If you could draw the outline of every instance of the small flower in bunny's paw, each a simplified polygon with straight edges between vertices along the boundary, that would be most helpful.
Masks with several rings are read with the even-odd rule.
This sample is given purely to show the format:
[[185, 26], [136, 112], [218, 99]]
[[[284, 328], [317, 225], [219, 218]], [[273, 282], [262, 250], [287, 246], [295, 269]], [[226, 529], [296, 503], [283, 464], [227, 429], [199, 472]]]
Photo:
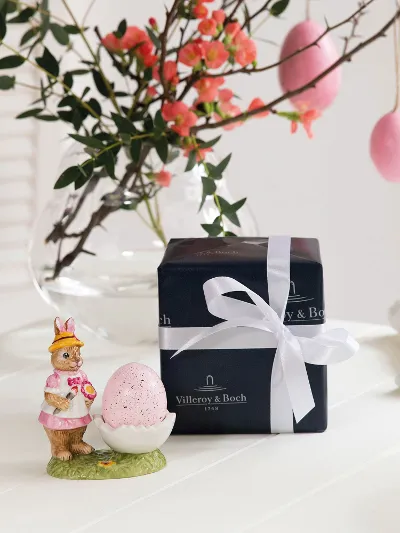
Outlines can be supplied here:
[[97, 395], [96, 391], [93, 386], [88, 380], [82, 382], [81, 389], [82, 394], [89, 400], [93, 400], [95, 399]]

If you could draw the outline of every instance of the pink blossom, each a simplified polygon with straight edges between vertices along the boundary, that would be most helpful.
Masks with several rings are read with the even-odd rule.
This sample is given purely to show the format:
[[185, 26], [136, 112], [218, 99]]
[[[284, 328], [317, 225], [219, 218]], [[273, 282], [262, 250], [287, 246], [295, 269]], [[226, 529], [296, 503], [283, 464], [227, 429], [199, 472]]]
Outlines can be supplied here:
[[226, 16], [225, 12], [221, 9], [220, 10], [216, 10], [212, 12], [212, 17], [217, 23], [218, 24], [223, 24], [225, 20]]
[[198, 81], [194, 84], [194, 88], [198, 91], [198, 98], [196, 103], [207, 102], [212, 102], [217, 99], [218, 93], [218, 89], [224, 82], [224, 78], [220, 77], [221, 78], [203, 78]]
[[[248, 108], [248, 111], [252, 111], [264, 106], [265, 105], [263, 101], [259, 98], [254, 98], [251, 102]], [[260, 118], [265, 117], [269, 115], [269, 111], [268, 110], [255, 115], [252, 115], [256, 118]]]
[[226, 25], [224, 30], [226, 35], [228, 35], [233, 38], [237, 33], [241, 31], [241, 27], [239, 23], [237, 22], [231, 22]]
[[[214, 114], [214, 118], [217, 123], [226, 118], [230, 118], [238, 116], [242, 113], [241, 109], [237, 106], [233, 105], [230, 101], [225, 101], [220, 104], [220, 109], [223, 114], [223, 118], [218, 115], [219, 114]], [[243, 121], [239, 121], [223, 126], [223, 129], [228, 130], [226, 131], [232, 130], [241, 125]]]
[[206, 6], [203, 5], [203, 3], [198, 3], [192, 10], [192, 14], [193, 14], [195, 18], [202, 19], [203, 19], [207, 18], [208, 14], [208, 10]]
[[204, 19], [199, 23], [198, 30], [202, 35], [209, 36], [213, 36], [216, 34], [217, 30], [217, 23], [214, 19], [210, 18], [212, 19]]
[[207, 68], [218, 68], [222, 66], [227, 60], [229, 56], [228, 52], [225, 48], [222, 42], [218, 41], [214, 41], [208, 42], [202, 44], [204, 51], [204, 58]]
[[198, 118], [195, 113], [189, 109], [187, 105], [180, 101], [176, 102], [168, 102], [163, 105], [162, 110], [162, 115], [164, 119], [168, 122], [174, 121], [174, 124], [170, 128], [177, 133], [182, 136], [188, 136], [190, 133], [190, 128], [196, 124]]
[[232, 90], [227, 88], [225, 88], [219, 90], [219, 98], [220, 102], [228, 102], [233, 98], [234, 94]]
[[[170, 82], [174, 79], [177, 74], [177, 63], [173, 61], [169, 60], [170, 61], [165, 61], [163, 70], [164, 72], [164, 77], [165, 81]], [[155, 66], [153, 70], [153, 76], [155, 80], [160, 81], [159, 68], [159, 66]]]
[[192, 42], [194, 43], [189, 43], [184, 46], [179, 52], [178, 56], [178, 60], [182, 63], [188, 66], [194, 67], [200, 62], [202, 58], [204, 53], [203, 48], [201, 44], [197, 42]]
[[233, 44], [234, 46], [233, 51], [234, 57], [237, 63], [244, 67], [252, 63], [256, 60], [257, 55], [257, 51], [256, 46], [253, 40], [249, 39], [244, 32], [240, 31], [235, 36], [233, 40]]
[[156, 97], [159, 94], [154, 86], [149, 86], [147, 89], [146, 94], [146, 98], [152, 99]]
[[109, 51], [114, 52], [118, 52], [122, 51], [123, 46], [122, 45], [121, 39], [119, 39], [112, 33], [108, 33], [101, 41], [101, 42]]
[[171, 173], [167, 171], [163, 168], [162, 170], [155, 174], [155, 179], [157, 183], [163, 187], [168, 187], [170, 184], [172, 177]]

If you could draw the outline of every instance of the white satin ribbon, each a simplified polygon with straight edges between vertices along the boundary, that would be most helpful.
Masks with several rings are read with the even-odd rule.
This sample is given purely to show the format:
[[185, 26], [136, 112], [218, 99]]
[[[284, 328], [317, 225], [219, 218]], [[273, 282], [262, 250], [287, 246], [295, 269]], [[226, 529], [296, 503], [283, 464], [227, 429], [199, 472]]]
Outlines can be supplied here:
[[[296, 336], [283, 323], [290, 284], [290, 237], [270, 237], [268, 245], [267, 272], [270, 306], [257, 294], [241, 283], [231, 277], [217, 277], [207, 280], [203, 287], [208, 312], [225, 321], [211, 328], [206, 328], [183, 345], [171, 357], [175, 357], [182, 352], [191, 348], [204, 339], [219, 332], [237, 328], [251, 328], [265, 332], [274, 336], [277, 348], [271, 375], [271, 395], [270, 412], [272, 433], [293, 432], [293, 413], [297, 423], [314, 408], [315, 404], [308, 378], [305, 363], [325, 365], [343, 361], [354, 355], [358, 348], [358, 343], [343, 329], [336, 329], [321, 333], [312, 338]], [[243, 290], [250, 298], [255, 305], [225, 296], [225, 293]], [[167, 328], [170, 336], [175, 328]]]

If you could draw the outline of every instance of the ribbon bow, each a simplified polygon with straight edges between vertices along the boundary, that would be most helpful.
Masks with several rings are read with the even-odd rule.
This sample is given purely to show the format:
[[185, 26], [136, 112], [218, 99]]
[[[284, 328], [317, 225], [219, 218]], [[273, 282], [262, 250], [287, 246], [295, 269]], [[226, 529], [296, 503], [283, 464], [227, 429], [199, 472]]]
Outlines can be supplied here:
[[[297, 423], [316, 406], [315, 404], [308, 377], [305, 363], [324, 365], [340, 362], [352, 357], [358, 349], [358, 344], [345, 329], [335, 329], [321, 333], [312, 338], [296, 336], [283, 323], [290, 284], [290, 238], [276, 237], [269, 240], [267, 268], [270, 306], [260, 296], [238, 281], [229, 277], [217, 277], [207, 280], [203, 287], [208, 312], [225, 321], [194, 336], [172, 355], [174, 357], [206, 338], [221, 331], [239, 327], [253, 328], [272, 333], [276, 340], [277, 348], [272, 370], [271, 383], [271, 432], [293, 431], [293, 413]], [[235, 291], [243, 291], [249, 296], [253, 304], [237, 300], [224, 295]]]

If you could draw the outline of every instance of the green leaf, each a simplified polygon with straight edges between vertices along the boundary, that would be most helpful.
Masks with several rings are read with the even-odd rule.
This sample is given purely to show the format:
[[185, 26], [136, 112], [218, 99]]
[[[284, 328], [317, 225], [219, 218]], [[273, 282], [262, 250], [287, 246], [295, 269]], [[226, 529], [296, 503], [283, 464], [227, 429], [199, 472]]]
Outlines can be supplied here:
[[144, 118], [144, 113], [142, 112], [136, 112], [132, 114], [130, 118], [132, 122], [138, 122], [143, 120]]
[[131, 121], [127, 118], [122, 116], [115, 113], [111, 113], [112, 118], [118, 129], [120, 133], [128, 133], [133, 134], [137, 133], [137, 131], [135, 127]]
[[106, 97], [109, 97], [109, 92], [107, 87], [102, 76], [99, 71], [95, 70], [92, 70], [92, 74], [94, 82], [99, 93]]
[[154, 141], [154, 143], [157, 153], [159, 157], [163, 163], [166, 163], [168, 159], [168, 142], [166, 137], [160, 137], [160, 138]]
[[159, 49], [161, 48], [161, 42], [157, 35], [154, 32], [150, 27], [146, 27], [146, 30], [151, 40], [156, 48]]
[[211, 179], [203, 176], [202, 179], [203, 188], [203, 192], [206, 196], [214, 194], [216, 190], [216, 186], [215, 182]]
[[73, 116], [74, 112], [71, 110], [67, 111], [58, 111], [58, 115], [61, 120], [71, 123], [73, 120]]
[[80, 131], [79, 130], [83, 122], [84, 118], [81, 113], [79, 109], [76, 108], [73, 112], [72, 119], [72, 123], [76, 131]]
[[60, 117], [52, 115], [47, 115], [43, 114], [41, 115], [37, 114], [35, 118], [39, 120], [50, 122], [58, 121]]
[[68, 95], [63, 98], [62, 98], [58, 104], [58, 106], [59, 108], [68, 106], [74, 108], [76, 107], [78, 103], [75, 97], [71, 95]]
[[42, 108], [34, 108], [29, 110], [28, 110], [16, 116], [16, 119], [22, 119], [30, 117], [34, 117], [38, 115], [40, 113], [44, 111]]
[[84, 75], [90, 72], [88, 69], [78, 69], [70, 71], [70, 74], [74, 76], [79, 75]]
[[22, 65], [25, 61], [25, 59], [20, 57], [21, 56], [13, 55], [9, 55], [11, 56], [6, 56], [0, 59], [0, 69], [3, 69], [16, 68]]
[[230, 154], [222, 160], [216, 167], [216, 172], [219, 174], [217, 175], [222, 175], [229, 163], [231, 158], [232, 154]]
[[49, 4], [49, 0], [43, 0], [40, 4], [40, 9], [41, 9], [40, 13], [41, 21], [40, 31], [42, 39], [44, 38], [46, 34], [49, 29], [50, 21]]
[[21, 38], [20, 42], [20, 46], [22, 46], [32, 39], [32, 38], [38, 34], [39, 30], [38, 26], [33, 28], [30, 28], [29, 30], [25, 32]]
[[123, 37], [126, 31], [127, 27], [127, 22], [125, 19], [121, 21], [118, 26], [117, 31], [114, 32], [114, 35], [119, 39]]
[[270, 9], [270, 14], [276, 17], [280, 15], [285, 11], [289, 4], [290, 0], [279, 0], [272, 5]]
[[3, 10], [6, 13], [12, 13], [18, 10], [18, 5], [15, 1], [9, 0], [7, 2], [6, 0], [5, 6]]
[[59, 63], [47, 48], [44, 48], [43, 54], [41, 58], [36, 58], [36, 61], [39, 66], [48, 72], [55, 77], [59, 75]]
[[230, 231], [225, 231], [224, 234], [224, 236], [231, 237], [235, 237], [238, 236], [234, 233]]
[[6, 35], [7, 31], [7, 28], [4, 14], [0, 12], [0, 40], [3, 40]]
[[150, 133], [153, 132], [154, 128], [154, 126], [152, 118], [150, 115], [147, 115], [144, 120], [143, 126], [145, 131]]
[[217, 196], [217, 200], [221, 209], [222, 214], [229, 220], [234, 224], [240, 228], [240, 224], [239, 219], [236, 212], [244, 205], [246, 199], [242, 199], [234, 204], [229, 204], [225, 199], [220, 196]]
[[186, 164], [185, 172], [191, 171], [194, 167], [196, 164], [196, 150], [192, 150], [189, 154], [188, 159], [187, 166]]
[[139, 162], [141, 151], [142, 146], [142, 142], [141, 139], [132, 139], [130, 147], [130, 153], [133, 161], [137, 163], [138, 162]]
[[244, 205], [247, 199], [248, 198], [244, 198], [232, 204], [231, 205], [232, 210], [237, 211]]
[[218, 143], [218, 142], [221, 138], [221, 136], [219, 136], [207, 142], [199, 141], [198, 144], [199, 148], [203, 149], [204, 148], [208, 148], [212, 147], [216, 144]]
[[88, 104], [98, 116], [101, 116], [102, 114], [102, 110], [101, 106], [97, 100], [93, 98], [92, 98], [87, 102]]
[[166, 127], [166, 123], [163, 118], [162, 115], [161, 110], [158, 110], [155, 115], [154, 120], [154, 125], [156, 129], [156, 130], [163, 131], [164, 131]]
[[60, 189], [65, 187], [75, 182], [82, 174], [80, 168], [78, 166], [74, 166], [67, 168], [60, 176], [54, 185], [54, 189]]
[[90, 92], [90, 87], [85, 87], [81, 96], [81, 100], [83, 100], [86, 95]]
[[91, 137], [87, 137], [76, 134], [69, 134], [69, 136], [78, 142], [92, 148], [100, 149], [104, 148], [103, 142], [98, 139]]
[[144, 69], [143, 77], [145, 81], [151, 81], [153, 77], [153, 69], [151, 67]]
[[67, 31], [60, 25], [55, 23], [51, 23], [50, 25], [50, 29], [54, 37], [57, 41], [60, 44], [65, 46], [69, 44], [69, 36]]
[[75, 180], [74, 184], [75, 190], [77, 190], [83, 186], [91, 177], [93, 173], [94, 167], [92, 160], [86, 160], [82, 165], [78, 165], [78, 168], [80, 172], [80, 176]]
[[12, 18], [7, 21], [9, 23], [24, 23], [28, 22], [31, 17], [36, 13], [36, 9], [29, 7], [20, 12], [18, 15]]
[[4, 7], [7, 3], [7, 0], [0, 0], [0, 11], [2, 11]]
[[[72, 88], [73, 84], [73, 77], [71, 72], [66, 72], [64, 76], [63, 83], [70, 89]], [[66, 91], [67, 90], [64, 86], [64, 90]]]
[[14, 76], [0, 76], [0, 90], [8, 90], [14, 88], [16, 79]]
[[218, 236], [222, 231], [223, 230], [220, 224], [216, 223], [212, 223], [214, 224], [201, 224], [202, 228], [209, 234], [207, 235], [214, 237], [214, 236]]
[[211, 179], [203, 176], [202, 179], [203, 188], [202, 195], [202, 199], [199, 207], [199, 211], [201, 210], [207, 197], [214, 194], [216, 190], [216, 186], [215, 182]]
[[67, 33], [74, 35], [72, 34], [79, 34], [80, 32], [80, 30], [77, 26], [73, 25], [66, 25], [65, 24], [64, 29]]
[[115, 159], [113, 154], [111, 150], [102, 154], [104, 167], [106, 168], [108, 174], [112, 179], [116, 179], [115, 172]]

